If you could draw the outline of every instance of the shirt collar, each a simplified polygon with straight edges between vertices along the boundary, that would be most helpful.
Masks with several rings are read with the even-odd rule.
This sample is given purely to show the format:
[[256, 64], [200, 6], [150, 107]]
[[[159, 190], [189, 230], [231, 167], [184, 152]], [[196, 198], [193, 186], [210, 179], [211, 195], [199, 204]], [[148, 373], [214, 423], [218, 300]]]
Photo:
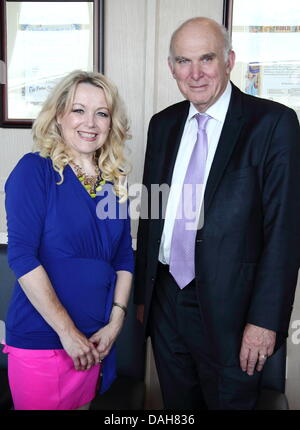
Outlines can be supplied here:
[[[229, 80], [228, 82], [225, 90], [221, 96], [213, 105], [209, 107], [205, 113], [209, 115], [213, 118], [222, 123], [226, 120], [225, 119], [227, 112], [230, 100], [232, 90], [232, 86]], [[198, 111], [192, 103], [190, 103], [190, 107], [188, 116], [188, 120], [191, 120], [194, 116], [195, 114], [199, 113]]]

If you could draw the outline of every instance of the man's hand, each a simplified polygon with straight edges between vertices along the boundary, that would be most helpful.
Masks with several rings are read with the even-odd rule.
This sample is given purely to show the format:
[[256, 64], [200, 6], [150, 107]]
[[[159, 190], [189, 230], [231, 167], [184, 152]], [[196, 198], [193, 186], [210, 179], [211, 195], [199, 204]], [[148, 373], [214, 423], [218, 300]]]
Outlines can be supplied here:
[[276, 338], [276, 332], [251, 324], [247, 324], [244, 331], [240, 353], [240, 365], [243, 371], [247, 371], [248, 375], [250, 376], [254, 374], [255, 366], [257, 371], [261, 371], [262, 370], [267, 358], [272, 355], [274, 349]]
[[144, 316], [144, 305], [142, 304], [138, 305], [137, 306], [137, 320], [142, 324], [143, 324]]

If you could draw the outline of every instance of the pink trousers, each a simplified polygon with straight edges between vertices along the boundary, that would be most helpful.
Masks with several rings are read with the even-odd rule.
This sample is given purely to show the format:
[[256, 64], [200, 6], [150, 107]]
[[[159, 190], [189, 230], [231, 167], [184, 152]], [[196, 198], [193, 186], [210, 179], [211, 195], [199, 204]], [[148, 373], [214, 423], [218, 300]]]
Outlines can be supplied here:
[[86, 371], [77, 371], [74, 367], [73, 361], [63, 349], [45, 350], [32, 350], [16, 348], [6, 345], [3, 352], [8, 354], [8, 372], [9, 382], [14, 404], [14, 410], [74, 410], [90, 402], [95, 397], [100, 371], [100, 364], [94, 366], [90, 369]]

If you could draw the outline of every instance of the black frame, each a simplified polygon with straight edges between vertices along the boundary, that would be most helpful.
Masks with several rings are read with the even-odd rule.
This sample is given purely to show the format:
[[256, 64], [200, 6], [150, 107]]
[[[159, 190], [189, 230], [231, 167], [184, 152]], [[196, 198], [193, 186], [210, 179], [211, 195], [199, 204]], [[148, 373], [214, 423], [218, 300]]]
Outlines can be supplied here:
[[[94, 62], [94, 70], [99, 72], [104, 73], [104, 0], [73, 0], [71, 1], [79, 2], [90, 1], [94, 3]], [[9, 119], [7, 116], [7, 83], [1, 84], [0, 82], [0, 127], [5, 128], [31, 128], [32, 126], [33, 120], [23, 119]], [[7, 74], [6, 64], [7, 54], [6, 25], [6, 3], [9, 2], [23, 1], [28, 2], [62, 2], [68, 0], [2, 0], [0, 8], [0, 59], [4, 65], [4, 74]]]
[[232, 30], [232, 25], [233, 7], [233, 0], [223, 0], [223, 25], [226, 27], [230, 34], [231, 34]]

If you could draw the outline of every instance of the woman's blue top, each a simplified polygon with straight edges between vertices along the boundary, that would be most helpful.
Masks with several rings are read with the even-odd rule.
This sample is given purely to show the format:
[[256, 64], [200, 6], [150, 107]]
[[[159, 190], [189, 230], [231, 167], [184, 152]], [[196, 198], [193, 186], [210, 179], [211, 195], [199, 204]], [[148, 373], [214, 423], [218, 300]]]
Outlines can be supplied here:
[[[120, 204], [109, 182], [104, 186], [100, 195], [92, 199], [69, 166], [64, 169], [64, 182], [59, 186], [60, 176], [52, 167], [52, 161], [48, 158], [43, 158], [37, 153], [28, 153], [20, 160], [10, 175], [5, 185], [8, 234], [8, 262], [17, 279], [41, 265], [43, 266], [61, 303], [65, 307], [76, 326], [82, 333], [89, 337], [108, 323], [112, 305], [117, 271], [122, 270], [133, 272], [134, 265], [127, 203]], [[57, 334], [34, 308], [17, 281], [15, 285], [6, 320], [6, 344], [19, 348], [32, 349], [61, 349], [62, 345]], [[114, 346], [105, 360], [103, 371], [102, 392], [107, 389], [115, 377], [116, 366]]]

